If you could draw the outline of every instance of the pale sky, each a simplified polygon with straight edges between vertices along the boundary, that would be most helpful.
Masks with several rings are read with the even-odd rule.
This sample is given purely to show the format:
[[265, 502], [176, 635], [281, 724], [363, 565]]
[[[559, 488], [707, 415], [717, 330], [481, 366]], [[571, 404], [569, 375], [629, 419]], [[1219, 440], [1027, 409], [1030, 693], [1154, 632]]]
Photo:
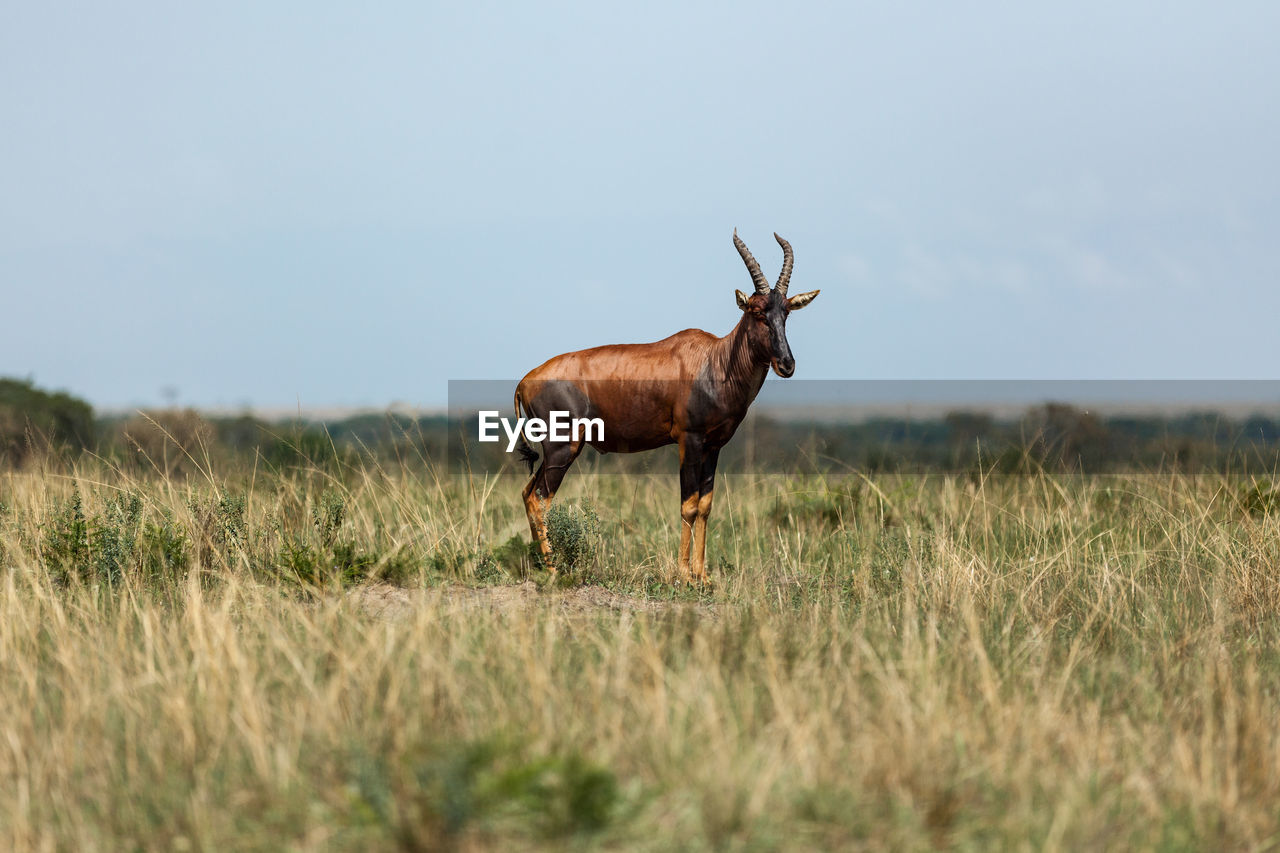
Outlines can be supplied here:
[[732, 292], [751, 283], [730, 239], [736, 226], [772, 279], [781, 261], [773, 230], [795, 246], [794, 292], [821, 288], [822, 295], [787, 326], [800, 379], [1276, 378], [1280, 307], [1280, 5], [1269, 3], [946, 4], [369, 4], [257, 3], [7, 3], [0, 12], [0, 274], [6, 305], [0, 372], [81, 395], [102, 408], [157, 405], [171, 387], [179, 404], [227, 407], [443, 405], [447, 379], [516, 379], [551, 355], [597, 344], [656, 340], [688, 326], [726, 334], [739, 317]]

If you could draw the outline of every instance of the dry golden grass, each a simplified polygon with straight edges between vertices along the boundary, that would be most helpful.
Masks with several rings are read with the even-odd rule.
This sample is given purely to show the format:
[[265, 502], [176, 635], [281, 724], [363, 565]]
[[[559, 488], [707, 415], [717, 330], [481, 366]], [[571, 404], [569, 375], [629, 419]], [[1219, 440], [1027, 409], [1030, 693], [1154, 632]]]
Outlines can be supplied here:
[[[571, 480], [565, 501], [592, 501], [605, 531], [586, 564], [560, 588], [519, 577], [526, 566], [508, 537], [526, 530], [515, 482], [478, 482], [373, 466], [287, 475], [258, 471], [178, 482], [89, 465], [0, 476], [0, 844], [15, 849], [531, 849], [1268, 848], [1280, 845], [1280, 530], [1274, 517], [1246, 512], [1239, 482], [1186, 476], [969, 478], [731, 478], [719, 489], [708, 554], [718, 582], [708, 593], [674, 587], [675, 484], [612, 476]], [[342, 542], [366, 555], [360, 574], [391, 577], [399, 586], [345, 586], [321, 564], [340, 558]], [[58, 533], [75, 532], [72, 494], [82, 496], [83, 550]], [[120, 522], [119, 495], [139, 497], [137, 518]], [[187, 562], [166, 565], [156, 542], [177, 548]]]

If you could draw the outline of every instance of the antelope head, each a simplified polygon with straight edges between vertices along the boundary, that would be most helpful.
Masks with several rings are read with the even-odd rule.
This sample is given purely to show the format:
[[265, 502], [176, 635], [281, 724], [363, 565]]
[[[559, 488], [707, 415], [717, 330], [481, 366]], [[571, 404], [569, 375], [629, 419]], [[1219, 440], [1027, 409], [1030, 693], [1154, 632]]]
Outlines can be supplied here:
[[795, 362], [786, 337], [785, 325], [789, 313], [808, 305], [821, 291], [816, 290], [788, 297], [787, 290], [793, 267], [793, 253], [790, 244], [775, 232], [775, 238], [782, 248], [784, 256], [781, 271], [776, 285], [771, 288], [760, 267], [744, 243], [734, 230], [733, 241], [752, 278], [755, 288], [751, 296], [736, 290], [737, 305], [749, 317], [748, 333], [757, 352], [766, 353], [773, 371], [781, 378], [791, 377], [795, 369]]

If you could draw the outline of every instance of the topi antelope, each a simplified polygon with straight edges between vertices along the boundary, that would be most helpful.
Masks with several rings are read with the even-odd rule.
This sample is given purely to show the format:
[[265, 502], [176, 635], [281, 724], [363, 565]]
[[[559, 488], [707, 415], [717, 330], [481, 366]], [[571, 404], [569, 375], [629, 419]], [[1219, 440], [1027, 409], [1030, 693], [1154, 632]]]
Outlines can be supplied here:
[[[788, 297], [787, 292], [793, 266], [792, 246], [775, 233], [784, 255], [780, 275], [773, 289], [735, 229], [733, 241], [755, 284], [751, 295], [735, 291], [742, 317], [732, 331], [722, 339], [699, 329], [687, 329], [655, 343], [610, 345], [558, 355], [526, 374], [515, 391], [515, 411], [546, 420], [551, 411], [603, 420], [603, 437], [553, 442], [549, 437], [541, 442], [541, 463], [523, 491], [530, 528], [549, 567], [555, 572], [544, 516], [566, 473], [587, 443], [602, 453], [643, 451], [674, 443], [679, 449], [682, 528], [678, 564], [682, 579], [706, 582], [705, 553], [706, 525], [712, 506], [715, 474], [719, 452], [733, 436], [771, 368], [783, 379], [794, 374], [795, 362], [784, 331], [789, 312], [805, 307], [819, 294], [817, 290]], [[532, 470], [538, 455], [521, 436], [518, 448]]]

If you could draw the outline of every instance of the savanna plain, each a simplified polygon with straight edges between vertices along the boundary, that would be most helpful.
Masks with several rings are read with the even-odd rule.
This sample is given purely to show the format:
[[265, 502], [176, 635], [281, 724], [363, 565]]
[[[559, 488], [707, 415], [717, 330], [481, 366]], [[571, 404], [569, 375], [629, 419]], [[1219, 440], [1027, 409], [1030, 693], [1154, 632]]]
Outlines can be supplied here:
[[1270, 486], [1252, 478], [1156, 471], [1100, 475], [1047, 472], [737, 474], [720, 480], [707, 545], [712, 588], [677, 583], [678, 487], [671, 476], [573, 473], [549, 521], [563, 571], [553, 580], [530, 558], [519, 471], [494, 477], [446, 472], [427, 459], [344, 454], [302, 464], [214, 460], [195, 447], [175, 466], [52, 453], [0, 474], [0, 845], [10, 849], [810, 850], [815, 849], [1272, 849], [1280, 844], [1280, 527]]

